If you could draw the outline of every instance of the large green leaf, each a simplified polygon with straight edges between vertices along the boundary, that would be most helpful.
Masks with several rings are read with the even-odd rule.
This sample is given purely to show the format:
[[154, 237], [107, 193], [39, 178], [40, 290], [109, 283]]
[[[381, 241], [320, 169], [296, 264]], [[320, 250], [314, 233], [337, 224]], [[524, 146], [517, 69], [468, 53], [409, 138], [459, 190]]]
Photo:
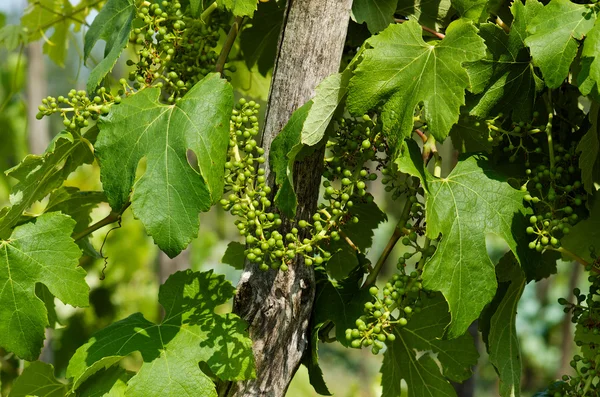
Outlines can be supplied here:
[[[144, 224], [148, 232], [161, 249], [173, 258], [198, 234], [198, 213], [209, 209], [212, 202], [220, 198], [223, 188], [224, 165], [229, 138], [229, 119], [233, 103], [232, 87], [217, 74], [211, 74], [195, 85], [176, 105], [164, 105], [159, 102], [160, 88], [146, 89], [124, 100], [105, 118], [99, 120], [100, 133], [96, 147], [104, 190], [113, 209], [118, 210], [126, 203], [133, 187], [132, 209], [134, 213]], [[145, 172], [134, 185], [134, 181], [138, 164], [143, 157], [147, 159], [147, 167]], [[187, 149], [196, 153], [199, 173], [188, 163]]]
[[547, 86], [554, 88], [559, 87], [567, 76], [571, 65], [577, 53], [579, 45], [578, 40], [582, 40], [587, 32], [593, 27], [596, 18], [597, 6], [592, 6], [574, 3], [568, 0], [553, 0], [541, 9], [526, 28], [531, 35], [524, 40], [530, 48], [534, 64], [540, 68]]
[[61, 185], [71, 172], [83, 164], [90, 163], [94, 160], [92, 145], [97, 130], [93, 129], [86, 133], [85, 137], [65, 131], [56, 136], [44, 154], [40, 156], [36, 155], [28, 155], [20, 164], [5, 173], [19, 181], [11, 190], [10, 202], [11, 206], [0, 210], [0, 238], [6, 238], [10, 233], [11, 228], [17, 224], [23, 213], [35, 202], [42, 199]]
[[394, 21], [394, 15], [397, 6], [398, 0], [354, 0], [352, 6], [352, 15], [356, 22], [360, 24], [366, 22], [369, 31], [374, 34], [385, 29], [388, 25]]
[[452, 318], [448, 328], [449, 337], [456, 337], [462, 335], [494, 295], [497, 287], [494, 265], [488, 255], [486, 247], [486, 234], [494, 234], [503, 239], [512, 251], [517, 253], [517, 241], [513, 231], [515, 221], [520, 216], [523, 209], [523, 198], [525, 193], [514, 189], [499, 176], [495, 175], [486, 159], [479, 156], [471, 156], [459, 161], [455, 169], [445, 178], [434, 178], [429, 176], [426, 206], [427, 220], [427, 237], [436, 238], [441, 234], [442, 238], [434, 255], [425, 265], [423, 273], [423, 287], [429, 290], [441, 291], [448, 302]]
[[[404, 395], [401, 386], [401, 379], [406, 381], [408, 388], [408, 397], [443, 397], [447, 396], [452, 397], [456, 396], [454, 389], [448, 380], [460, 382], [468, 378], [471, 374], [471, 367], [477, 363], [478, 354], [471, 336], [467, 334], [451, 341], [440, 339], [449, 321], [448, 306], [441, 295], [437, 294], [424, 300], [421, 312], [414, 315], [406, 327], [395, 327], [396, 340], [392, 342], [386, 342], [388, 348], [384, 355], [384, 359], [381, 369], [382, 377], [383, 397], [397, 397]], [[436, 361], [441, 364], [442, 372]]]
[[517, 306], [526, 284], [526, 278], [513, 253], [508, 251], [500, 261], [496, 268], [499, 284], [498, 291], [495, 298], [485, 311], [485, 320], [480, 319], [480, 328], [482, 322], [486, 322], [483, 327], [485, 331], [484, 339], [489, 355], [490, 361], [495, 367], [500, 379], [500, 395], [504, 397], [520, 396], [521, 360], [519, 342], [516, 327]]
[[136, 10], [132, 0], [108, 0], [94, 20], [85, 36], [84, 47], [84, 63], [88, 60], [92, 49], [100, 38], [106, 42], [104, 53], [104, 59], [98, 63], [91, 72], [88, 79], [87, 88], [88, 92], [92, 93], [106, 75], [112, 70], [122, 51], [126, 46], [128, 42], [133, 20], [136, 14]]
[[68, 390], [67, 385], [57, 380], [54, 374], [54, 369], [52, 365], [39, 361], [35, 361], [30, 364], [16, 380], [10, 391], [9, 397], [26, 397], [30, 396], [45, 397], [64, 397]]
[[466, 64], [472, 86], [472, 91], [477, 94], [476, 103], [469, 113], [483, 119], [491, 114], [506, 113], [513, 111], [513, 118], [520, 120], [530, 120], [537, 93], [543, 88], [543, 83], [535, 74], [528, 50], [523, 42], [528, 35], [526, 31], [526, 23], [544, 7], [536, 0], [528, 0], [525, 5], [519, 1], [512, 4], [511, 11], [514, 17], [509, 35], [497, 24], [483, 24], [480, 28], [479, 35], [485, 40], [488, 50], [486, 58], [477, 62]]
[[0, 346], [31, 362], [39, 356], [44, 341], [44, 330], [48, 323], [47, 311], [43, 301], [36, 296], [35, 291], [36, 282], [44, 284], [52, 294], [65, 303], [75, 306], [87, 306], [89, 288], [85, 281], [85, 272], [77, 262], [82, 253], [70, 237], [75, 223], [70, 217], [57, 213], [43, 214], [32, 222], [16, 227], [8, 240], [0, 240]]
[[244, 380], [254, 376], [254, 362], [252, 354], [252, 343], [247, 334], [247, 324], [234, 314], [217, 315], [213, 310], [233, 297], [234, 287], [220, 275], [215, 275], [212, 271], [200, 273], [188, 270], [172, 274], [159, 291], [159, 301], [165, 310], [165, 317], [159, 325], [146, 320], [140, 312], [113, 324], [95, 334], [86, 344], [79, 348], [69, 363], [66, 376], [73, 378], [73, 389], [77, 390], [85, 380], [102, 368], [113, 365], [123, 357], [137, 350], [142, 354], [143, 363], [137, 374], [129, 380], [126, 395], [131, 396], [154, 396], [159, 390], [161, 396], [200, 395], [205, 396], [217, 396], [212, 379], [200, 369], [199, 362], [205, 362], [214, 375], [223, 380]]
[[600, 183], [600, 106], [594, 102], [590, 109], [589, 115], [590, 123], [590, 128], [581, 139], [577, 147], [577, 151], [581, 152], [579, 159], [579, 168], [581, 169], [582, 181], [586, 191], [591, 194], [596, 190], [595, 183]]
[[113, 366], [100, 371], [85, 382], [77, 389], [77, 397], [120, 397], [124, 396], [127, 388], [127, 382], [136, 374], [129, 372], [118, 366]]
[[469, 78], [461, 63], [475, 61], [485, 56], [485, 46], [476, 29], [471, 23], [460, 20], [452, 23], [449, 27], [445, 38], [438, 43], [426, 43], [422, 38], [422, 28], [417, 22], [410, 21], [400, 25], [393, 25], [367, 41], [372, 48], [364, 50], [364, 59], [356, 68], [354, 77], [351, 78], [347, 102], [350, 112], [355, 115], [361, 115], [374, 108], [382, 105], [383, 132], [390, 136], [392, 145], [411, 134], [416, 107], [422, 102], [424, 116], [431, 132], [440, 142], [447, 136], [453, 124], [458, 120], [460, 106], [464, 104], [464, 91], [469, 85]]

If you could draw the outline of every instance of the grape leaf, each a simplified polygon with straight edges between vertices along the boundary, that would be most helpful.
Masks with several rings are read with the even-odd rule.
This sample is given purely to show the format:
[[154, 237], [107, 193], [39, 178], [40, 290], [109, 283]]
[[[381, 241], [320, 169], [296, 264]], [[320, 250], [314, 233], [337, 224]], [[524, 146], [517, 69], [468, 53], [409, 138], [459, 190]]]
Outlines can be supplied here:
[[397, 13], [416, 21], [420, 24], [435, 30], [448, 25], [450, 19], [454, 13], [454, 10], [452, 9], [450, 0], [398, 0]]
[[[61, 212], [73, 218], [76, 222], [73, 234], [77, 234], [85, 230], [91, 222], [91, 212], [101, 203], [107, 201], [103, 192], [95, 191], [81, 191], [75, 187], [61, 187], [53, 192], [50, 196], [49, 201], [44, 212]], [[76, 241], [85, 254], [92, 257], [99, 258], [100, 256], [95, 250], [89, 241], [89, 237], [84, 238]]]
[[88, 92], [93, 93], [96, 88], [105, 76], [111, 71], [123, 50], [127, 45], [132, 27], [132, 22], [137, 12], [132, 0], [108, 0], [94, 20], [91, 25], [85, 36], [84, 45], [84, 64], [88, 59], [92, 49], [100, 38], [106, 42], [104, 53], [104, 59], [97, 64], [91, 72], [87, 84], [87, 88]]
[[599, 20], [597, 20], [593, 28], [588, 31], [581, 53], [581, 68], [577, 76], [577, 84], [580, 90], [583, 95], [588, 95], [592, 93], [596, 95], [600, 94], [600, 24]]
[[243, 380], [255, 376], [251, 341], [247, 335], [246, 323], [234, 314], [217, 315], [213, 309], [233, 297], [234, 287], [220, 275], [216, 275], [211, 271], [199, 273], [188, 270], [175, 273], [160, 288], [159, 301], [165, 310], [165, 317], [159, 325], [146, 320], [139, 312], [98, 332], [85, 344], [76, 351], [68, 366], [67, 376], [74, 378], [73, 390], [77, 390], [83, 382], [100, 369], [116, 363], [121, 358], [135, 351], [140, 351], [143, 363], [138, 373], [129, 380], [126, 395], [131, 396], [144, 396], [155, 395], [159, 389], [161, 396], [199, 395], [206, 396], [217, 396], [214, 383], [199, 367], [199, 362], [205, 362], [213, 373], [222, 380]]
[[35, 284], [40, 283], [46, 285], [51, 293], [65, 303], [75, 306], [87, 306], [89, 289], [85, 281], [85, 272], [77, 262], [82, 253], [70, 237], [76, 222], [67, 216], [57, 213], [48, 213], [40, 216], [29, 223], [16, 227], [8, 240], [0, 240], [0, 346], [29, 361], [35, 360], [39, 355], [44, 341], [44, 329], [48, 323], [47, 311], [43, 301], [35, 295]]
[[293, 168], [296, 157], [303, 148], [301, 141], [301, 134], [304, 123], [312, 106], [312, 101], [309, 101], [294, 112], [282, 130], [273, 141], [271, 145], [270, 158], [270, 166], [275, 174], [275, 179], [276, 183], [279, 187], [274, 200], [276, 205], [287, 217], [292, 218], [295, 216], [297, 205], [297, 198], [294, 190], [293, 175]]
[[85, 382], [77, 389], [77, 397], [98, 397], [96, 396], [117, 397], [124, 396], [127, 388], [127, 382], [133, 377], [134, 373], [127, 371], [122, 368], [117, 366], [114, 366], [107, 369], [103, 370], [96, 374]]
[[335, 324], [335, 331], [338, 342], [347, 347], [351, 344], [345, 338], [345, 329], [355, 327], [355, 322], [364, 312], [364, 304], [372, 298], [368, 290], [359, 288], [363, 277], [363, 269], [355, 269], [348, 277], [338, 282], [325, 279], [318, 283], [313, 314], [315, 323], [323, 323], [329, 320]]
[[453, 8], [457, 11], [460, 17], [472, 20], [476, 23], [484, 22], [488, 19], [489, 15], [487, 9], [489, 0], [452, 0], [452, 4]]
[[393, 23], [398, 0], [354, 0], [352, 6], [352, 17], [357, 23], [361, 24], [366, 22], [369, 31], [374, 34], [383, 30], [391, 23]]
[[250, 70], [256, 64], [261, 75], [266, 76], [269, 70], [273, 67], [276, 55], [277, 46], [283, 20], [284, 12], [284, 7], [280, 7], [275, 1], [270, 1], [265, 3], [261, 3], [251, 22], [252, 25], [243, 29], [240, 35], [240, 48], [244, 56], [244, 60]]
[[0, 28], [0, 45], [2, 45], [10, 52], [16, 49], [20, 43], [26, 43], [26, 36], [22, 26], [9, 24]]
[[520, 347], [516, 329], [516, 322], [517, 306], [526, 284], [525, 276], [512, 252], [507, 252], [496, 266], [496, 273], [498, 277], [499, 287], [496, 296], [492, 302], [486, 309], [486, 320], [479, 321], [488, 323], [484, 326], [486, 335], [484, 340], [491, 361], [500, 377], [500, 395], [504, 397], [509, 396], [519, 397], [520, 393], [521, 365]]
[[571, 228], [570, 233], [561, 239], [562, 246], [568, 250], [591, 263], [597, 258], [591, 256], [592, 252], [596, 257], [600, 257], [600, 229], [598, 226], [600, 223], [600, 192], [596, 192], [593, 201], [593, 206], [591, 209], [589, 218], [580, 222]]
[[526, 38], [525, 42], [530, 48], [534, 64], [540, 68], [546, 84], [549, 88], [556, 88], [560, 86], [569, 73], [570, 66], [576, 56], [579, 45], [578, 40], [582, 40], [587, 32], [593, 27], [596, 16], [596, 6], [580, 5], [567, 0], [553, 0], [539, 11], [527, 27], [530, 36]]
[[68, 386], [57, 380], [54, 374], [54, 367], [50, 364], [39, 361], [34, 361], [28, 365], [20, 376], [16, 380], [12, 386], [9, 397], [25, 397], [29, 396], [48, 397], [64, 397], [68, 390]]
[[245, 245], [238, 242], [233, 241], [229, 243], [221, 261], [225, 264], [229, 265], [236, 269], [240, 270], [244, 268], [245, 260], [246, 257], [244, 253], [245, 249]]
[[322, 323], [315, 326], [309, 326], [310, 334], [308, 340], [307, 352], [303, 355], [301, 363], [307, 368], [309, 376], [309, 381], [310, 383], [318, 394], [327, 396], [331, 396], [332, 394], [329, 390], [324, 380], [322, 370], [319, 365], [318, 358], [319, 331], [323, 325]]
[[528, 50], [525, 46], [524, 41], [527, 36], [526, 23], [544, 7], [536, 0], [527, 0], [525, 5], [521, 2], [514, 2], [511, 7], [511, 11], [514, 17], [509, 34], [496, 24], [489, 23], [481, 25], [479, 34], [485, 41], [489, 54], [483, 59], [474, 63], [465, 63], [472, 85], [472, 92], [476, 94], [476, 103], [469, 112], [480, 118], [484, 118], [491, 114], [506, 113], [513, 112], [513, 120], [530, 120], [537, 94], [543, 89], [543, 82], [535, 74]]
[[224, 7], [231, 11], [235, 16], [248, 16], [252, 18], [257, 8], [257, 0], [217, 0], [217, 4], [222, 7]]
[[579, 159], [579, 167], [581, 170], [583, 184], [586, 191], [591, 194], [596, 190], [594, 183], [600, 181], [600, 130], [599, 126], [600, 122], [600, 107], [595, 103], [591, 105], [589, 115], [591, 127], [581, 139], [577, 147], [577, 151], [581, 152]]
[[[118, 210], [124, 206], [133, 187], [132, 209], [161, 249], [171, 257], [178, 255], [197, 234], [199, 225], [198, 218], [199, 212], [208, 210], [213, 202], [221, 197], [224, 182], [223, 178], [227, 147], [229, 140], [229, 119], [233, 105], [233, 95], [231, 86], [217, 74], [210, 74], [197, 84], [175, 105], [164, 105], [159, 102], [160, 88], [150, 88], [124, 99], [120, 105], [114, 107], [108, 116], [99, 120], [100, 133], [96, 147], [104, 190], [113, 209]], [[138, 164], [143, 157], [147, 159], [147, 171], [133, 184]], [[192, 150], [198, 158], [199, 173], [188, 163], [187, 149]]]
[[389, 136], [392, 146], [412, 132], [414, 112], [419, 103], [423, 103], [425, 117], [430, 131], [439, 141], [443, 141], [458, 118], [460, 106], [464, 104], [464, 91], [469, 85], [468, 75], [462, 66], [463, 62], [478, 60], [485, 56], [485, 47], [474, 26], [469, 22], [460, 20], [452, 23], [449, 27], [445, 38], [438, 43], [426, 43], [422, 38], [422, 28], [417, 22], [409, 21], [400, 25], [392, 25], [378, 35], [369, 39], [368, 43], [372, 48], [364, 50], [363, 61], [356, 67], [355, 75], [351, 78], [347, 102], [349, 111], [355, 115], [361, 115], [382, 104], [383, 132]]
[[301, 134], [301, 142], [306, 145], [311, 146], [315, 145], [321, 141], [325, 135], [326, 130], [333, 117], [335, 111], [344, 100], [348, 90], [348, 83], [352, 73], [351, 68], [346, 68], [343, 72], [334, 74], [329, 76], [320, 83], [315, 89], [316, 93], [312, 101], [312, 105], [303, 124]]
[[40, 156], [36, 155], [28, 155], [20, 164], [5, 172], [19, 182], [12, 188], [10, 198], [11, 206], [0, 210], [0, 238], [6, 238], [9, 234], [12, 227], [19, 221], [23, 212], [31, 206], [34, 202], [42, 199], [55, 189], [59, 187], [68, 176], [72, 172], [81, 165], [93, 162], [94, 158], [92, 147], [97, 129], [90, 130], [83, 136], [64, 131], [55, 137], [44, 154]]
[[457, 337], [463, 334], [471, 323], [476, 319], [483, 308], [493, 298], [497, 286], [494, 265], [488, 255], [485, 240], [486, 233], [495, 234], [505, 240], [511, 250], [518, 255], [516, 238], [513, 234], [513, 223], [523, 209], [523, 198], [525, 193], [514, 189], [500, 177], [490, 170], [490, 165], [484, 157], [475, 155], [461, 159], [447, 178], [438, 178], [428, 177], [428, 191], [426, 204], [427, 220], [427, 237], [436, 238], [441, 234], [442, 238], [434, 255], [425, 265], [423, 273], [423, 285], [426, 289], [442, 292], [449, 304], [452, 319], [448, 328], [448, 337]]
[[[408, 397], [443, 396], [456, 396], [454, 389], [447, 380], [459, 382], [471, 376], [471, 367], [476, 364], [478, 356], [472, 337], [468, 334], [462, 336], [452, 341], [440, 339], [449, 321], [448, 306], [440, 294], [436, 294], [432, 297], [424, 299], [422, 311], [413, 315], [406, 327], [396, 327], [394, 331], [396, 338], [394, 342], [386, 342], [388, 348], [385, 353], [381, 369], [382, 377], [383, 397], [396, 397], [402, 395], [401, 379], [405, 380], [408, 386]], [[441, 363], [442, 373], [434, 358]]]

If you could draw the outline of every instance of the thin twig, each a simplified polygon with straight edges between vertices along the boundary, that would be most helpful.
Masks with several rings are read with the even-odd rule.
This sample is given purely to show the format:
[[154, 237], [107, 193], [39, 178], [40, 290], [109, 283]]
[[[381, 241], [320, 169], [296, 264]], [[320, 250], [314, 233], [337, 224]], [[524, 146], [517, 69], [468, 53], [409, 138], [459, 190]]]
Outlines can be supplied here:
[[234, 42], [236, 38], [240, 28], [243, 21], [243, 17], [236, 17], [231, 27], [216, 64], [216, 72], [223, 74], [223, 69]]
[[[434, 30], [426, 26], [421, 25], [421, 28], [425, 31], [430, 33], [436, 37], [440, 39], [444, 39], [445, 37], [445, 35]], [[396, 18], [395, 21], [397, 23], [404, 23], [408, 21], [409, 20], [405, 19]]]

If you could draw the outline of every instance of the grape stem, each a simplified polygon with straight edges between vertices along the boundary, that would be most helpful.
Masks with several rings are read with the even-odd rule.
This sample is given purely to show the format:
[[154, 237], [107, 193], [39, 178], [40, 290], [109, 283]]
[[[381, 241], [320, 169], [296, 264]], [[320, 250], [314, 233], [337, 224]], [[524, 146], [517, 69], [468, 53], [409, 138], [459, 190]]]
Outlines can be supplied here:
[[215, 1], [203, 11], [199, 18], [202, 22], [206, 23], [206, 21], [205, 19], [209, 17], [216, 8], [217, 10], [218, 5], [216, 1]]
[[240, 28], [243, 21], [243, 17], [235, 17], [235, 19], [231, 27], [218, 59], [216, 65], [216, 72], [223, 74], [223, 70], [230, 51], [234, 43]]
[[[574, 260], [585, 266], [587, 266], [591, 264], [583, 258], [572, 252], [568, 250], [563, 247], [553, 248], [555, 247], [547, 247], [547, 249], [553, 250], [570, 257]], [[595, 273], [600, 271], [598, 270], [597, 271], [595, 267], [594, 268]]]
[[391, 237], [382, 253], [376, 263], [376, 264], [369, 274], [362, 287], [363, 289], [369, 287], [375, 283], [378, 275], [391, 252], [402, 235], [405, 235], [404, 227], [410, 215], [410, 211], [412, 203], [407, 197], [402, 213]]
[[[439, 39], [444, 39], [445, 37], [445, 35], [434, 30], [426, 26], [421, 25], [421, 28], [425, 31], [430, 33]], [[397, 23], [404, 23], [409, 21], [406, 19], [402, 19], [396, 18], [395, 21]]]
[[547, 95], [543, 97], [545, 103], [548, 115], [548, 120], [547, 125], [545, 131], [547, 136], [548, 146], [550, 161], [550, 166], [551, 170], [555, 168], [555, 163], [553, 143], [552, 132], [552, 125], [554, 112], [552, 107], [551, 96], [551, 90], [548, 90]]
[[76, 241], [80, 240], [101, 228], [112, 223], [119, 221], [119, 220], [126, 209], [132, 204], [129, 200], [122, 208], [120, 211], [116, 212], [111, 211], [111, 213], [101, 220], [89, 226], [82, 231], [72, 236], [73, 240]]

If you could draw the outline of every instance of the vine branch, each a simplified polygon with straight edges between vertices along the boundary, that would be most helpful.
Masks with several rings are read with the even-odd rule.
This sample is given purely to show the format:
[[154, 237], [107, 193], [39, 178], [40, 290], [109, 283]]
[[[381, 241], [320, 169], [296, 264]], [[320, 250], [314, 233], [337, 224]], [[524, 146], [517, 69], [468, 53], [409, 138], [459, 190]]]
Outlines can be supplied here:
[[82, 231], [72, 236], [73, 240], [77, 241], [82, 239], [87, 236], [99, 229], [105, 226], [118, 221], [127, 208], [131, 205], [131, 202], [127, 202], [119, 212], [112, 212], [104, 218], [97, 222], [89, 226]]
[[[435, 30], [421, 24], [421, 28], [425, 31], [432, 34], [434, 36], [439, 39], [443, 39], [445, 38], [445, 34], [440, 33]], [[397, 23], [404, 23], [409, 21], [406, 19], [396, 18], [393, 20]]]

